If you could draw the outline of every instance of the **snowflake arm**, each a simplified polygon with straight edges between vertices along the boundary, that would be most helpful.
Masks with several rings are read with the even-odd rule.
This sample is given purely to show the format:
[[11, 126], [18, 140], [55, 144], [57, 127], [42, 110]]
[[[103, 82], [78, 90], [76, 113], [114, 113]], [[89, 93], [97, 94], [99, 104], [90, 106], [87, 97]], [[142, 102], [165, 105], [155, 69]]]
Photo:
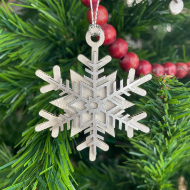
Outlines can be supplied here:
[[[54, 78], [53, 78], [49, 75], [40, 70], [38, 70], [36, 71], [36, 75], [43, 80], [49, 83], [49, 84], [44, 86], [40, 88], [41, 93], [45, 93], [53, 90], [58, 91], [56, 90], [60, 90], [63, 92], [59, 94], [61, 95], [59, 96], [61, 96], [67, 93], [72, 94], [74, 93], [72, 89], [69, 86], [69, 82], [70, 81], [66, 80], [66, 85], [63, 84], [62, 81], [60, 67], [58, 66], [54, 66], [53, 69]], [[72, 85], [75, 86], [75, 84]]]
[[[120, 89], [116, 89], [116, 82], [113, 83], [113, 87], [112, 94], [109, 88], [107, 90], [107, 95], [102, 101], [102, 103], [109, 101], [115, 104], [116, 106], [112, 108], [112, 109], [108, 111], [102, 110], [106, 115], [106, 118], [112, 117], [112, 126], [115, 126], [116, 119], [119, 123], [119, 128], [121, 131], [123, 123], [128, 136], [129, 138], [133, 137], [133, 129], [138, 130], [140, 130], [146, 133], [150, 132], [149, 131], [149, 128], [143, 125], [136, 121], [138, 121], [146, 117], [148, 115], [144, 112], [139, 114], [135, 116], [131, 117], [128, 114], [123, 116], [122, 114], [126, 108], [130, 107], [130, 106], [124, 107], [122, 110], [122, 105], [118, 100], [122, 99], [121, 95], [126, 94], [124, 95], [130, 96], [130, 91], [139, 95], [144, 96], [146, 95], [146, 91], [138, 87], [140, 85], [146, 82], [152, 78], [152, 75], [149, 74], [144, 76], [143, 77], [136, 80], [134, 80], [135, 76], [135, 71], [134, 69], [130, 69], [127, 81], [127, 85], [125, 87], [123, 84], [123, 80], [120, 81]], [[108, 123], [104, 124], [104, 127], [108, 126], [108, 124], [109, 120], [107, 118], [106, 122]], [[104, 84], [100, 86], [97, 88], [101, 88], [105, 86], [106, 85]], [[130, 105], [132, 106], [133, 104]]]
[[[78, 57], [78, 60], [86, 66], [91, 69], [92, 69], [92, 61], [91, 61], [83, 55], [81, 53]], [[106, 56], [99, 61], [99, 64], [97, 64], [98, 69], [99, 69], [109, 63], [111, 60], [112, 59], [111, 56], [108, 55]]]
[[136, 80], [134, 80], [135, 72], [134, 68], [129, 70], [129, 75], [127, 80], [127, 84], [125, 87], [123, 84], [123, 80], [120, 81], [120, 89], [117, 90], [116, 87], [116, 82], [113, 83], [113, 93], [109, 94], [103, 101], [104, 102], [108, 100], [110, 100], [115, 97], [119, 97], [118, 98], [123, 94], [130, 96], [129, 90], [130, 91], [131, 91], [142, 96], [144, 96], [146, 95], [146, 91], [138, 87], [139, 86], [144, 83], [148, 81], [152, 78], [152, 75], [150, 74], [148, 74], [144, 76], [143, 77]]
[[46, 110], [41, 110], [39, 113], [39, 115], [48, 120], [48, 121], [45, 122], [37, 125], [35, 128], [36, 131], [38, 132], [44, 130], [48, 128], [50, 128], [50, 129], [52, 132], [52, 137], [54, 137], [54, 138], [58, 136], [59, 130], [63, 131], [63, 124], [61, 124], [62, 120], [60, 123], [60, 118], [50, 113], [45, 111]]

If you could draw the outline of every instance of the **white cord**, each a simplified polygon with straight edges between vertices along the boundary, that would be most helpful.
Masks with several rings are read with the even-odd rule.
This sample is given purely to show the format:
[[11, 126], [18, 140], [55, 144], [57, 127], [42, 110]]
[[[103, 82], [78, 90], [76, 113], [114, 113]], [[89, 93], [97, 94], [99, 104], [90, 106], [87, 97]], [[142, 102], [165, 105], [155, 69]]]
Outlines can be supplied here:
[[97, 1], [97, 5], [95, 14], [95, 18], [94, 20], [93, 9], [92, 0], [90, 0], [91, 12], [92, 20], [92, 24], [95, 25], [96, 25], [97, 20], [97, 16], [99, 4], [100, 0]]
[[[91, 36], [98, 35], [100, 35], [101, 31], [101, 27], [95, 23], [97, 23], [98, 6], [99, 7], [100, 0], [97, 1], [96, 11], [95, 14], [95, 19], [94, 16], [93, 9], [92, 0], [90, 0], [91, 14], [92, 19], [92, 23], [89, 27], [89, 30], [91, 34]], [[100, 33], [96, 34], [91, 33], [91, 29], [93, 28], [96, 27], [100, 28], [99, 32]]]

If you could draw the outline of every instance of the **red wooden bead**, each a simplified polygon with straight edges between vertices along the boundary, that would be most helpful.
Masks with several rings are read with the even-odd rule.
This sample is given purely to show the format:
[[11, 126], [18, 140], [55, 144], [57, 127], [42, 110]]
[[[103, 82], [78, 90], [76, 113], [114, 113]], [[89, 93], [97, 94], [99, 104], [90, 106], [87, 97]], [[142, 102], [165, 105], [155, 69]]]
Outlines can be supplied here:
[[188, 71], [187, 77], [190, 77], [190, 62], [188, 62], [186, 63], [187, 67], [187, 71]]
[[120, 66], [123, 70], [128, 72], [131, 68], [137, 69], [139, 65], [139, 59], [138, 57], [135, 53], [129, 52], [121, 59], [120, 60]]
[[167, 62], [163, 64], [164, 70], [165, 70], [165, 74], [170, 75], [176, 75], [177, 69], [175, 64], [174, 66], [174, 64], [170, 62]]
[[164, 67], [162, 65], [155, 63], [156, 64], [152, 64], [152, 73], [153, 73], [158, 77], [164, 75], [165, 71], [164, 72]]
[[179, 62], [180, 63], [176, 63], [177, 70], [176, 75], [177, 78], [180, 79], [184, 78], [187, 74], [187, 72], [188, 68], [186, 64]]
[[[97, 23], [95, 23], [101, 26], [107, 23], [108, 19], [108, 13], [105, 7], [100, 5], [99, 5], [98, 9], [97, 18]], [[90, 24], [92, 24], [92, 20], [91, 9], [89, 9], [86, 16], [87, 16], [87, 19]], [[93, 7], [93, 15], [95, 19], [95, 17], [96, 7]]]
[[145, 60], [141, 60], [140, 62], [139, 60], [139, 65], [137, 69], [136, 70], [136, 76], [139, 77], [140, 77], [141, 74], [145, 75], [149, 73], [151, 73], [152, 68], [151, 64], [147, 61]]
[[117, 38], [108, 48], [110, 55], [114, 58], [120, 59], [121, 58], [125, 56], [128, 50], [128, 45], [126, 41], [120, 38]]
[[[82, 4], [87, 7], [90, 7], [90, 0], [81, 0]], [[97, 6], [97, 4], [98, 0], [92, 0], [92, 4], [94, 6], [92, 7]], [[102, 0], [100, 0], [100, 1], [101, 1]]]
[[[102, 26], [102, 29], [105, 35], [105, 39], [103, 45], [109, 45], [113, 43], [115, 41], [116, 37], [117, 34], [115, 29], [112, 25], [108, 24], [106, 24]], [[99, 37], [96, 38], [99, 39]]]

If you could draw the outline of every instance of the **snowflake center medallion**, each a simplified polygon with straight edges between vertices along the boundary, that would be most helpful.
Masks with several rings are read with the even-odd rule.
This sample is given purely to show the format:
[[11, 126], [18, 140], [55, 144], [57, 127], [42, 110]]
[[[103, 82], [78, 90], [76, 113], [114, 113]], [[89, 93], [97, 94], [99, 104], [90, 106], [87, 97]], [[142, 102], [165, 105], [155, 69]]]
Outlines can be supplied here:
[[96, 102], [92, 102], [90, 105], [92, 109], [97, 109], [98, 108], [98, 104]]
[[[130, 116], [129, 114], [123, 115], [126, 109], [134, 105], [134, 104], [128, 101], [121, 96], [124, 94], [130, 97], [130, 92], [138, 94], [142, 96], [146, 96], [146, 91], [138, 87], [152, 78], [151, 74], [146, 75], [139, 79], [135, 80], [135, 69], [130, 69], [127, 81], [125, 87], [122, 79], [120, 82], [120, 88], [117, 90], [116, 83], [116, 71], [108, 76], [99, 77], [104, 71], [103, 67], [111, 61], [111, 56], [106, 56], [99, 61], [98, 58], [99, 47], [103, 44], [105, 37], [103, 32], [101, 32], [99, 40], [96, 42], [92, 42], [89, 30], [86, 35], [87, 44], [92, 47], [91, 60], [82, 55], [78, 55], [78, 60], [88, 68], [84, 70], [92, 76], [90, 77], [85, 76], [83, 77], [71, 70], [70, 72], [71, 76], [71, 81], [72, 87], [70, 87], [70, 83], [67, 79], [65, 84], [62, 83], [61, 72], [59, 66], [54, 66], [53, 70], [54, 78], [39, 70], [36, 71], [36, 75], [45, 81], [49, 83], [49, 84], [41, 88], [41, 92], [44, 93], [54, 90], [61, 90], [60, 98], [51, 102], [50, 103], [64, 110], [65, 114], [61, 114], [56, 116], [43, 110], [41, 110], [39, 114], [49, 121], [47, 121], [36, 126], [35, 130], [39, 132], [48, 128], [52, 131], [52, 137], [56, 138], [60, 132], [64, 130], [64, 124], [67, 124], [67, 129], [70, 130], [70, 123], [72, 123], [71, 130], [71, 137], [83, 131], [85, 134], [89, 134], [84, 142], [77, 146], [77, 150], [81, 151], [89, 146], [89, 159], [93, 162], [96, 158], [97, 152], [97, 148], [107, 151], [110, 147], [102, 141], [105, 139], [100, 134], [108, 133], [114, 137], [115, 137], [115, 127], [116, 121], [118, 121], [120, 130], [125, 129], [129, 138], [133, 137], [133, 130], [140, 130], [146, 133], [149, 133], [149, 128], [138, 122], [140, 120], [148, 116], [144, 111], [134, 116]], [[99, 31], [99, 28], [91, 28], [95, 34]]]

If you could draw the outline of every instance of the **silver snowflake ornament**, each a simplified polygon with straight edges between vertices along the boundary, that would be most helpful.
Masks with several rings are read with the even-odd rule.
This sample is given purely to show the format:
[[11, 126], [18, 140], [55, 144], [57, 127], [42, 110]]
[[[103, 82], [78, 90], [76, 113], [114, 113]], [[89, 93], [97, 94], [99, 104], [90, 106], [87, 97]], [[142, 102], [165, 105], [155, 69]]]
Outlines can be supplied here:
[[[48, 120], [48, 121], [36, 126], [36, 131], [41, 131], [49, 128], [52, 132], [52, 137], [56, 138], [58, 136], [60, 129], [62, 132], [64, 128], [64, 124], [67, 124], [67, 130], [71, 129], [71, 137], [79, 133], [84, 130], [85, 134], [89, 133], [84, 142], [77, 146], [77, 150], [81, 151], [89, 146], [89, 159], [93, 162], [96, 158], [96, 151], [97, 147], [105, 151], [109, 150], [109, 146], [103, 142], [104, 138], [99, 134], [107, 132], [115, 138], [115, 127], [116, 121], [118, 122], [120, 131], [124, 127], [129, 138], [133, 137], [133, 130], [140, 130], [146, 133], [149, 133], [149, 128], [137, 122], [147, 116], [146, 112], [142, 112], [134, 116], [130, 116], [129, 114], [124, 115], [125, 109], [135, 105], [123, 98], [122, 95], [130, 96], [130, 92], [138, 94], [142, 96], [146, 96], [146, 91], [138, 87], [152, 78], [151, 74], [146, 75], [134, 81], [135, 73], [135, 69], [130, 69], [126, 85], [124, 86], [123, 80], [121, 80], [119, 89], [116, 88], [116, 77], [117, 71], [107, 76], [98, 77], [105, 71], [101, 68], [111, 61], [111, 56], [106, 56], [100, 60], [98, 60], [98, 54], [99, 48], [103, 43], [105, 38], [103, 31], [100, 35], [100, 38], [98, 42], [92, 42], [90, 32], [87, 32], [86, 37], [86, 41], [92, 48], [91, 60], [82, 55], [78, 55], [78, 60], [84, 64], [87, 68], [85, 70], [92, 77], [82, 76], [71, 70], [70, 69], [71, 81], [71, 86], [68, 79], [64, 85], [61, 77], [60, 66], [54, 66], [53, 71], [53, 78], [40, 70], [36, 70], [36, 75], [45, 81], [49, 83], [49, 84], [41, 88], [41, 92], [44, 93], [54, 90], [58, 90], [62, 91], [60, 94], [60, 98], [50, 102], [52, 104], [59, 108], [63, 109], [65, 114], [60, 114], [58, 117], [41, 109], [39, 115]], [[95, 27], [93, 31], [97, 32]], [[70, 126], [71, 122], [73, 126]]]

